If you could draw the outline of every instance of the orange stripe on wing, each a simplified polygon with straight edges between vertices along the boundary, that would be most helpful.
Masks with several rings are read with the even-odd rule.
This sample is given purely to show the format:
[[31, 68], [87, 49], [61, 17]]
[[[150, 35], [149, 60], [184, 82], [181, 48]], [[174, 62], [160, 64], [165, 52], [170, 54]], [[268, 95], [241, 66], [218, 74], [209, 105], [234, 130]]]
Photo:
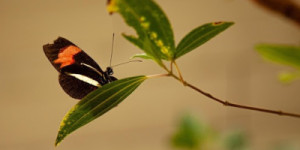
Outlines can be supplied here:
[[78, 53], [81, 52], [81, 49], [73, 45], [66, 47], [60, 50], [59, 55], [58, 53], [58, 58], [55, 60], [54, 61], [55, 64], [61, 64], [60, 68], [62, 68], [69, 65], [73, 64], [75, 61], [73, 57]]

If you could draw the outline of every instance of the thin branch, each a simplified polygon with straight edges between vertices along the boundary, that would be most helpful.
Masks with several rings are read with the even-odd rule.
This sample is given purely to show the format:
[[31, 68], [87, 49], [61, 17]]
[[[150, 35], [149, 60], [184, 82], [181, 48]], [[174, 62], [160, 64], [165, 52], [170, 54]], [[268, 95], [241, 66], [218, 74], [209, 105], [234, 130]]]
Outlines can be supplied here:
[[[217, 98], [210, 94], [204, 91], [185, 81], [184, 80], [185, 85], [204, 95], [207, 97], [212, 99], [213, 100], [226, 106], [234, 107], [242, 109], [246, 109], [250, 110], [263, 112], [268, 113], [275, 114], [283, 116], [288, 116], [293, 117], [300, 118], [300, 114], [286, 112], [279, 110], [273, 110], [269, 109], [261, 108], [250, 106], [243, 105], [232, 103], [228, 101], [222, 100], [218, 98]], [[181, 81], [180, 78], [173, 74], [171, 74], [169, 75], [180, 81]]]
[[174, 63], [175, 66], [178, 73], [180, 79], [183, 84], [185, 85], [185, 83], [182, 76], [181, 72], [176, 62], [174, 61], [172, 61], [171, 64]]
[[268, 9], [273, 11], [274, 12], [278, 13], [295, 22], [300, 26], [300, 6], [296, 4], [297, 3], [291, 0], [251, 0], [262, 6]]
[[171, 61], [170, 66], [170, 71], [166, 70], [168, 72], [173, 72], [173, 63]]
[[287, 116], [300, 118], [300, 114], [299, 114], [284, 112], [280, 110], [273, 110], [262, 108], [255, 107], [243, 105], [241, 105], [233, 103], [219, 99], [206, 92], [205, 92], [194, 86], [188, 83], [186, 83], [186, 87], [187, 86], [191, 88], [208, 97], [226, 106], [229, 106], [238, 108], [251, 110], [263, 112], [269, 113], [276, 114], [284, 116]]
[[147, 78], [152, 78], [161, 77], [165, 77], [170, 76], [169, 72], [168, 74], [160, 74], [148, 75]]

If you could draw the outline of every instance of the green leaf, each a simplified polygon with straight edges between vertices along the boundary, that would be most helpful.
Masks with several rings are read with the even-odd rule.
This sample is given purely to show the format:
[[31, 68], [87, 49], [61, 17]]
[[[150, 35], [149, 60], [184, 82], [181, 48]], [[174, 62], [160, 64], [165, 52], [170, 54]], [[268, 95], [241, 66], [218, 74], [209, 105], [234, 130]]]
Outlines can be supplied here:
[[135, 54], [135, 55], [131, 57], [131, 59], [136, 58], [148, 59], [152, 59], [150, 55], [149, 57], [146, 53], [142, 53], [140, 54]]
[[123, 33], [122, 36], [129, 41], [141, 49], [143, 49], [143, 42], [141, 41], [137, 38], [131, 35], [127, 35]]
[[279, 142], [278, 144], [278, 142], [272, 147], [274, 147], [273, 150], [300, 150], [300, 148], [296, 143], [288, 142]]
[[175, 60], [176, 59], [185, 54], [189, 52], [203, 44], [232, 25], [235, 23], [231, 22], [215, 22], [213, 23], [208, 23], [196, 28], [189, 33], [181, 40], [176, 48], [175, 56]]
[[210, 129], [204, 125], [205, 124], [199, 122], [196, 118], [192, 116], [187, 114], [188, 115], [183, 116], [180, 122], [179, 126], [177, 130], [173, 136], [171, 141], [174, 146], [178, 148], [191, 149], [198, 149], [198, 148], [203, 146], [206, 141], [210, 138], [211, 134]]
[[280, 73], [278, 79], [279, 77], [279, 79], [282, 83], [286, 83], [287, 84], [293, 82], [291, 81], [299, 80], [300, 76], [300, 72], [298, 71], [296, 72], [284, 72]]
[[160, 64], [162, 59], [169, 60], [173, 59], [175, 49], [174, 38], [173, 32], [170, 24], [165, 14], [157, 4], [151, 0], [110, 0], [107, 8], [110, 13], [116, 12], [120, 14], [128, 25], [134, 28], [137, 34], [137, 36], [122, 34], [126, 39], [136, 45], [140, 48], [149, 56]]
[[84, 125], [99, 117], [111, 109], [116, 106], [134, 91], [147, 77], [145, 76], [138, 76], [134, 77], [131, 77], [115, 81], [111, 83], [107, 84], [102, 87], [97, 89], [89, 94], [85, 97], [77, 104], [71, 109], [69, 111], [65, 116], [62, 121], [60, 127], [55, 144], [57, 145], [68, 135], [72, 132]]
[[281, 64], [290, 66], [295, 68], [299, 70], [300, 68], [300, 47], [298, 46], [281, 45], [269, 44], [260, 44], [255, 47], [258, 52], [264, 59], [268, 60]]
[[224, 142], [226, 150], [243, 150], [247, 149], [248, 139], [245, 134], [241, 131], [235, 130], [237, 131], [234, 131], [228, 134], [225, 139]]

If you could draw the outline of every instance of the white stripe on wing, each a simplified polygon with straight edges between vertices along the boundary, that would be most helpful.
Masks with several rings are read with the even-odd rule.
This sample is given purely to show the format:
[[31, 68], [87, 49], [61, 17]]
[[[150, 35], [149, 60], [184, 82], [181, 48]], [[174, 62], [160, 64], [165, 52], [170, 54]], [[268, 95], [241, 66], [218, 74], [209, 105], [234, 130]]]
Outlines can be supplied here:
[[95, 80], [86, 76], [79, 74], [66, 73], [66, 74], [74, 77], [79, 80], [95, 86], [100, 87], [101, 85]]

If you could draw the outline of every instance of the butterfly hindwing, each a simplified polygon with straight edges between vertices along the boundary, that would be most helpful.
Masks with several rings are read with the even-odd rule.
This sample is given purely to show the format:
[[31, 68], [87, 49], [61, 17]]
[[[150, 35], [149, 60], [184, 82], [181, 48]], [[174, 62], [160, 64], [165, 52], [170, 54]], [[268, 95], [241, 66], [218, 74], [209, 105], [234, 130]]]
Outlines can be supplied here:
[[60, 74], [59, 77], [59, 82], [64, 91], [70, 96], [76, 99], [81, 99], [94, 90], [98, 88], [99, 87], [90, 84], [86, 82], [79, 80], [76, 78], [72, 76], [65, 74]]
[[[85, 79], [81, 79], [83, 78], [93, 80], [99, 83], [100, 84], [95, 86], [100, 86], [105, 84], [105, 79], [104, 74], [100, 72], [96, 72], [95, 69], [96, 68], [91, 68], [91, 66], [86, 66], [86, 64], [79, 65], [75, 64], [74, 64], [67, 66], [63, 68], [62, 68], [61, 72], [62, 74], [66, 74], [70, 76], [76, 77], [78, 79], [83, 81]], [[89, 83], [89, 81], [85, 81], [88, 83]], [[95, 85], [94, 83], [93, 85]]]

